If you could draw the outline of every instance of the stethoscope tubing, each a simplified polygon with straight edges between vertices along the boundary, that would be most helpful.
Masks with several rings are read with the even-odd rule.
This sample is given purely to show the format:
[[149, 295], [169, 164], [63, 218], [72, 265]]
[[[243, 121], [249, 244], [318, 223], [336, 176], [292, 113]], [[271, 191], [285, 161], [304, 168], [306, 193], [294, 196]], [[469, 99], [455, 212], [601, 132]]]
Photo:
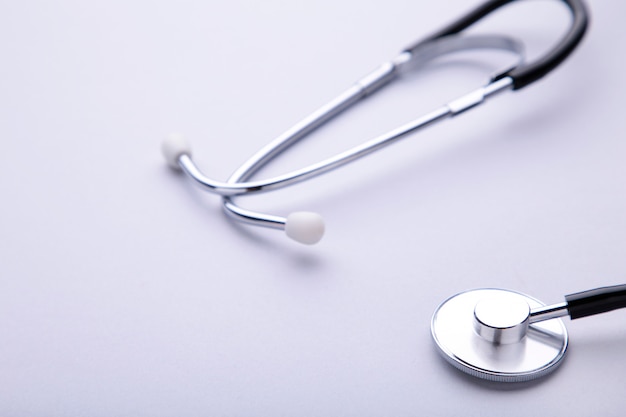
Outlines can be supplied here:
[[[569, 29], [557, 44], [550, 50], [542, 56], [533, 61], [506, 71], [495, 78], [511, 77], [513, 81], [513, 90], [518, 90], [542, 78], [562, 63], [573, 51], [583, 38], [589, 23], [589, 14], [583, 0], [560, 0], [568, 7], [572, 15], [572, 20]], [[443, 38], [463, 31], [493, 12], [508, 4], [520, 0], [489, 0], [450, 24], [428, 37], [407, 47], [405, 51], [412, 51], [424, 44], [436, 39]]]

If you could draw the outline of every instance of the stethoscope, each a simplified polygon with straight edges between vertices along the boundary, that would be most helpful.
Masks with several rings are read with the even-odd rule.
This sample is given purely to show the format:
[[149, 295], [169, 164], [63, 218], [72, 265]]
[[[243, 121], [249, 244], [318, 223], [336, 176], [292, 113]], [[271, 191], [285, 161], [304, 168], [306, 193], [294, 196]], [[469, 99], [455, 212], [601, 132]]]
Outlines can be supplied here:
[[565, 296], [565, 302], [547, 305], [532, 297], [515, 291], [488, 288], [465, 291], [447, 299], [436, 309], [431, 322], [431, 333], [439, 352], [451, 365], [468, 374], [487, 380], [501, 382], [523, 382], [533, 380], [549, 374], [561, 364], [568, 347], [568, 332], [560, 317], [569, 315], [572, 320], [626, 307], [626, 284], [594, 289]]
[[[285, 217], [248, 210], [235, 203], [234, 196], [271, 191], [309, 179], [342, 166], [391, 144], [408, 135], [437, 122], [460, 114], [507, 90], [519, 90], [543, 77], [559, 65], [575, 48], [583, 37], [588, 19], [583, 0], [561, 0], [572, 12], [573, 19], [570, 28], [558, 44], [545, 55], [529, 63], [524, 63], [522, 44], [516, 40], [502, 36], [462, 36], [461, 32], [495, 10], [515, 0], [490, 0], [434, 34], [405, 48], [396, 58], [384, 63], [334, 99], [311, 114], [265, 146], [244, 163], [224, 182], [212, 179], [203, 174], [193, 160], [191, 149], [184, 137], [178, 134], [170, 135], [162, 144], [162, 151], [168, 164], [175, 169], [181, 169], [202, 188], [223, 197], [223, 208], [228, 216], [248, 224], [282, 230], [292, 239], [305, 244], [315, 244], [323, 237], [325, 226], [320, 214], [309, 212], [294, 212]], [[253, 175], [277, 156], [325, 123], [362, 99], [372, 94], [406, 71], [419, 68], [439, 56], [460, 51], [486, 48], [505, 51], [513, 54], [518, 58], [515, 64], [494, 76], [485, 86], [448, 103], [423, 116], [351, 149], [309, 166], [273, 178], [262, 180], [251, 180]]]
[[[522, 45], [517, 40], [503, 36], [461, 36], [461, 32], [497, 9], [516, 0], [490, 0], [433, 35], [404, 49], [397, 57], [383, 64], [337, 97], [304, 119], [260, 150], [244, 163], [224, 182], [206, 177], [193, 161], [191, 149], [184, 137], [178, 134], [171, 135], [162, 143], [162, 151], [169, 165], [184, 172], [200, 187], [223, 197], [223, 208], [230, 217], [248, 224], [283, 230], [290, 238], [305, 244], [317, 244], [324, 232], [324, 222], [318, 214], [310, 212], [296, 212], [284, 217], [247, 210], [234, 202], [236, 196], [274, 190], [303, 181], [335, 169], [389, 145], [408, 135], [437, 122], [460, 114], [507, 90], [519, 90], [543, 77], [558, 66], [577, 47], [585, 32], [589, 18], [582, 0], [561, 0], [572, 12], [572, 23], [564, 37], [550, 52], [530, 63], [524, 62]], [[566, 296], [564, 303], [547, 306], [534, 298], [517, 292], [499, 289], [480, 289], [463, 292], [448, 299], [437, 308], [431, 321], [431, 333], [440, 352], [449, 363], [464, 372], [488, 380], [510, 382], [528, 381], [547, 375], [560, 365], [568, 347], [568, 333], [560, 317], [567, 315], [574, 319], [626, 307], [626, 285], [606, 287]], [[402, 126], [353, 148], [317, 163], [283, 175], [263, 180], [250, 180], [255, 173], [283, 152], [325, 123], [362, 99], [372, 94], [407, 70], [420, 68], [431, 60], [446, 54], [472, 49], [493, 49], [508, 52], [517, 57], [515, 64], [493, 77], [486, 85]]]

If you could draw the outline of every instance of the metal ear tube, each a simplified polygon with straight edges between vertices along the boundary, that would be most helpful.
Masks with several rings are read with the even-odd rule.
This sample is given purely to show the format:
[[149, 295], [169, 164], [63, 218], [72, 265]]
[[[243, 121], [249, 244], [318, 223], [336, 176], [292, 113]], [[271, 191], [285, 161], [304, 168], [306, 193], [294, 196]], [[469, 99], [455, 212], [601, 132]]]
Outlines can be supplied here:
[[[506, 90], [518, 90], [540, 79], [559, 65], [576, 47], [584, 35], [587, 25], [587, 14], [582, 0], [564, 0], [560, 1], [572, 12], [572, 22], [568, 31], [556, 46], [543, 56], [531, 62], [524, 62], [522, 43], [507, 36], [479, 35], [465, 36], [463, 32], [481, 19], [514, 0], [489, 0], [436, 33], [403, 49], [401, 53], [358, 81], [334, 99], [305, 118], [261, 149], [245, 162], [225, 181], [219, 181], [206, 176], [195, 163], [192, 157], [191, 147], [181, 135], [175, 134], [168, 137], [162, 144], [162, 152], [168, 164], [173, 168], [181, 170], [201, 188], [221, 196], [224, 210], [229, 217], [247, 224], [282, 230], [292, 239], [305, 244], [316, 244], [324, 235], [324, 222], [319, 214], [308, 212], [298, 212], [285, 216], [262, 213], [241, 207], [235, 201], [236, 196], [274, 190], [298, 183], [333, 170], [368, 155], [436, 122], [458, 115], [483, 103], [488, 99]], [[389, 83], [406, 71], [418, 69], [437, 57], [455, 52], [475, 49], [494, 49], [512, 53], [516, 58], [513, 64], [490, 79], [485, 85], [395, 129], [322, 161], [276, 177], [262, 180], [252, 180], [253, 176], [276, 157], [327, 122]]]

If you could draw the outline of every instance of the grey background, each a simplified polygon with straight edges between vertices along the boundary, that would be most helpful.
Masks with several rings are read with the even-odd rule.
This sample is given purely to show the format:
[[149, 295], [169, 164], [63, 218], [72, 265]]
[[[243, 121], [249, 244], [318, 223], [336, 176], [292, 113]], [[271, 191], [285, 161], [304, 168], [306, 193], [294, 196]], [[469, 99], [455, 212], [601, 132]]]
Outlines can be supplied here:
[[[487, 384], [462, 375], [438, 358], [429, 335], [429, 316], [444, 298], [468, 288], [497, 286], [525, 292], [547, 302], [560, 302], [563, 294], [626, 281], [626, 149], [623, 98], [626, 84], [623, 54], [625, 3], [592, 1], [592, 29], [575, 55], [546, 79], [520, 92], [508, 93], [456, 119], [444, 122], [351, 166], [291, 189], [240, 200], [247, 207], [284, 215], [294, 210], [319, 211], [327, 220], [327, 235], [315, 248], [297, 245], [276, 232], [233, 225], [222, 216], [217, 198], [202, 194], [164, 164], [158, 150], [162, 136], [180, 130], [191, 139], [198, 162], [210, 175], [223, 179], [262, 145], [410, 43], [479, 3], [475, 1], [279, 2], [113, 1], [4, 2], [0, 7], [0, 125], [3, 136], [0, 166], [0, 408], [1, 416], [298, 416], [529, 415], [622, 415], [626, 377], [626, 310], [569, 323], [571, 350], [559, 371], [538, 383], [509, 386]], [[443, 60], [423, 73], [409, 75], [329, 125], [262, 172], [268, 175], [285, 172], [380, 134], [482, 84], [499, 66], [479, 55], [464, 55]], [[525, 40], [531, 58], [549, 47], [568, 25], [568, 15], [556, 1], [513, 5], [475, 29], [476, 33], [510, 33]]]

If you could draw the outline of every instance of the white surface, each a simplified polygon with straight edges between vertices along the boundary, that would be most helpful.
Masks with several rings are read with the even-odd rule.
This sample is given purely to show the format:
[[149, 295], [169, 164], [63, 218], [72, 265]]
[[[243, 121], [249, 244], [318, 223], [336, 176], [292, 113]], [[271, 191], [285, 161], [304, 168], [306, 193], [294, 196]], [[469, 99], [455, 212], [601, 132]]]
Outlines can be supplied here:
[[[291, 189], [239, 200], [247, 207], [283, 215], [301, 209], [322, 213], [327, 222], [327, 234], [317, 247], [301, 246], [277, 232], [234, 225], [222, 215], [218, 199], [201, 193], [168, 167], [159, 153], [160, 140], [171, 131], [183, 131], [192, 142], [197, 160], [207, 173], [223, 180], [254, 151], [406, 45], [459, 15], [477, 1], [308, 2], [109, 1], [5, 2], [0, 6], [0, 127], [4, 135], [0, 169], [0, 416], [299, 416], [530, 415], [623, 415], [626, 374], [626, 310], [569, 323], [572, 351], [557, 373], [536, 384], [507, 387], [485, 384], [460, 374], [438, 357], [429, 334], [430, 316], [440, 301], [467, 288], [496, 286], [524, 292], [547, 302], [560, 302], [564, 294], [599, 286], [626, 282], [626, 129], [623, 116], [626, 66], [623, 55], [626, 3], [592, 1], [592, 29], [576, 54], [546, 79], [518, 93], [508, 93], [456, 119], [437, 125], [359, 163]], [[309, 163], [401, 124], [484, 82], [493, 66], [456, 58], [398, 82], [324, 128], [262, 173], [275, 174]], [[533, 57], [557, 38], [568, 22], [558, 3], [514, 5], [478, 29], [524, 37]]]

